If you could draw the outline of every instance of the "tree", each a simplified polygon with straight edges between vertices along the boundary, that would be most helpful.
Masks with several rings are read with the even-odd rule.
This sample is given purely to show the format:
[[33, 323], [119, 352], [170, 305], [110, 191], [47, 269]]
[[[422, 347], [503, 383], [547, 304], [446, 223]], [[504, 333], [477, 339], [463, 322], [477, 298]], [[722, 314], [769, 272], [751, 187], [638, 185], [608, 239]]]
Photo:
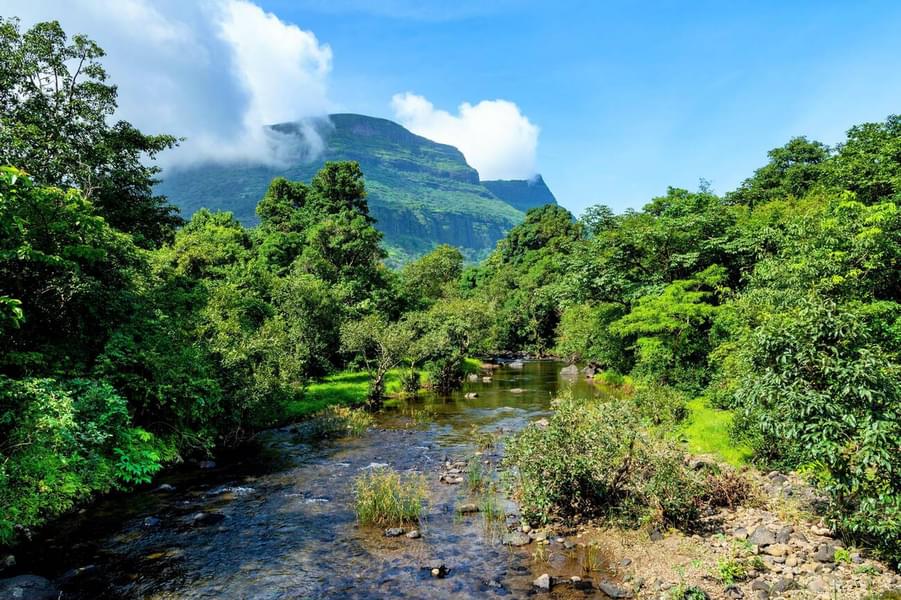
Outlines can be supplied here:
[[768, 151], [770, 162], [756, 171], [753, 176], [744, 181], [737, 190], [728, 194], [727, 199], [731, 202], [752, 207], [774, 200], [780, 200], [790, 197], [801, 198], [817, 183], [823, 179], [824, 173], [823, 165], [830, 156], [830, 149], [820, 142], [808, 140], [804, 137], [795, 137], [783, 146]]
[[341, 344], [344, 351], [358, 354], [370, 376], [370, 381], [367, 399], [369, 405], [375, 407], [380, 406], [385, 394], [385, 377], [389, 371], [403, 361], [413, 341], [413, 330], [406, 321], [388, 323], [382, 316], [371, 314], [363, 318], [348, 321], [341, 328]]
[[401, 271], [401, 280], [402, 292], [407, 299], [408, 304], [416, 308], [425, 308], [447, 293], [447, 288], [458, 283], [462, 271], [463, 257], [458, 249], [443, 243], [430, 252], [417, 259], [406, 264]]
[[40, 22], [23, 34], [16, 19], [0, 19], [0, 164], [14, 165], [26, 171], [41, 185], [77, 187], [112, 227], [135, 235], [135, 241], [139, 246], [152, 247], [170, 239], [180, 219], [175, 208], [152, 192], [158, 167], [145, 165], [145, 158], [153, 159], [157, 154], [176, 145], [176, 139], [168, 135], [146, 135], [126, 121], [109, 122], [116, 109], [117, 88], [107, 82], [107, 75], [100, 61], [105, 53], [95, 42], [80, 34], [68, 39], [58, 22]]

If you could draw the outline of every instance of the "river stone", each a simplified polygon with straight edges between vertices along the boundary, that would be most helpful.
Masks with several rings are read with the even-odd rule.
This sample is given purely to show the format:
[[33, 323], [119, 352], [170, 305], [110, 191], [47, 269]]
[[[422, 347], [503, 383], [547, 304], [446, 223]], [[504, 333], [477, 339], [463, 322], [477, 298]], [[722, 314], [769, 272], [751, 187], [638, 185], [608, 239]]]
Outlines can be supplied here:
[[549, 591], [551, 587], [551, 580], [549, 575], [546, 573], [541, 575], [533, 581], [533, 586], [543, 591]]
[[201, 469], [213, 469], [217, 466], [215, 461], [211, 460], [205, 460], [198, 463], [198, 467]]
[[814, 593], [819, 594], [825, 593], [829, 591], [831, 586], [824, 578], [819, 577], [815, 577], [809, 582], [807, 587], [809, 591]]
[[439, 561], [433, 561], [424, 568], [428, 568], [432, 577], [440, 578], [444, 578], [448, 573], [448, 569], [444, 563]]
[[775, 534], [764, 526], [758, 526], [748, 539], [749, 543], [762, 547], [776, 543], [776, 538]]
[[171, 493], [176, 491], [176, 488], [170, 484], [164, 483], [157, 487], [154, 491], [159, 492]]
[[763, 590], [769, 591], [770, 587], [769, 583], [764, 579], [762, 577], [758, 577], [751, 582], [750, 587], [752, 591]]
[[465, 394], [465, 399], [470, 400], [477, 399], [479, 395], [475, 392], [470, 392]]
[[385, 529], [384, 534], [387, 537], [398, 537], [404, 534], [405, 530], [399, 526], [394, 528], [389, 528]]
[[579, 368], [575, 365], [569, 365], [569, 366], [562, 368], [559, 374], [564, 377], [569, 377], [573, 378], [579, 376]]
[[516, 360], [511, 362], [508, 366], [513, 369], [520, 369], [524, 368], [524, 363], [520, 360]]
[[782, 526], [776, 534], [776, 539], [777, 543], [787, 544], [790, 540], [794, 529], [791, 525]]
[[818, 562], [825, 563], [834, 563], [835, 548], [830, 544], [821, 544], [813, 555], [813, 559]]
[[160, 519], [154, 516], [147, 516], [143, 521], [143, 528], [153, 528], [159, 526], [161, 522]]
[[410, 539], [417, 539], [421, 537], [421, 535], [419, 531], [415, 529], [407, 533], [406, 532], [406, 537]]
[[492, 377], [490, 376], [483, 376], [482, 378], [482, 382], [484, 383], [488, 383], [492, 382]]
[[521, 394], [525, 392], [526, 390], [522, 388], [513, 388], [509, 390], [509, 391], [514, 394]]
[[48, 579], [34, 575], [20, 575], [15, 577], [0, 580], [0, 598], [11, 600], [56, 600], [61, 594]]
[[767, 554], [774, 557], [785, 557], [788, 553], [789, 549], [787, 545], [782, 543], [777, 543], [766, 546], [763, 551]]
[[520, 531], [516, 531], [508, 533], [504, 536], [502, 542], [504, 545], [517, 546], [524, 546], [529, 544], [531, 540], [527, 534]]
[[457, 506], [457, 513], [463, 514], [478, 513], [480, 510], [479, 506], [473, 503], [465, 503]]
[[477, 374], [472, 373], [467, 376], [468, 381], [471, 382], [478, 382], [479, 380], [479, 375]]
[[602, 582], [598, 584], [599, 589], [608, 596], [612, 598], [631, 598], [632, 594], [630, 591], [623, 588], [612, 582]]
[[216, 524], [222, 522], [225, 518], [225, 516], [219, 513], [198, 512], [191, 517], [191, 524], [194, 526], [206, 526]]
[[588, 591], [593, 589], [593, 585], [591, 579], [583, 579], [578, 576], [571, 576], [570, 581], [571, 585], [577, 590]]

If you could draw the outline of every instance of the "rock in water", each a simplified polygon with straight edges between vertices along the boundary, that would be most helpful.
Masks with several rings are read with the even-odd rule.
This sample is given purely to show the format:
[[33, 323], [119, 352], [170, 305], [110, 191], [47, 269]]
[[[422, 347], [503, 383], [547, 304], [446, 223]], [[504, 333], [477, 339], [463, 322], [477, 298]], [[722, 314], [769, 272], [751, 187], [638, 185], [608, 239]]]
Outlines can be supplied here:
[[385, 529], [384, 533], [386, 537], [398, 537], [404, 534], [405, 530], [399, 527], [394, 528], [389, 528]]
[[561, 376], [569, 378], [576, 378], [579, 374], [579, 368], [575, 365], [569, 365], [569, 366], [562, 368], [560, 372]]
[[533, 586], [543, 591], [549, 591], [551, 587], [551, 580], [549, 575], [546, 573], [541, 575], [533, 581]]
[[517, 546], [523, 546], [529, 544], [531, 540], [529, 536], [521, 531], [515, 531], [504, 535], [502, 542], [504, 545]]
[[407, 533], [406, 537], [410, 539], [417, 539], [421, 537], [420, 533], [419, 531], [414, 529]]
[[611, 582], [601, 582], [598, 586], [601, 591], [611, 598], [631, 598], [633, 593]]
[[50, 581], [45, 578], [34, 575], [21, 575], [11, 578], [0, 580], [0, 598], [14, 600], [56, 600], [61, 594]]
[[508, 366], [513, 369], [523, 369], [524, 367], [524, 363], [520, 360], [516, 360], [511, 362]]

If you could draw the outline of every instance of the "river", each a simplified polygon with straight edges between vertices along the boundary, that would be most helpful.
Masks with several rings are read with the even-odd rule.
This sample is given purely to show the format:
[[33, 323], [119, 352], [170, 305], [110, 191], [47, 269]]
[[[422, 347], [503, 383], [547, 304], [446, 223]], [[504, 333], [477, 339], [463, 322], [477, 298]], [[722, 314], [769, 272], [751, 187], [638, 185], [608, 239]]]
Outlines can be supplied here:
[[[534, 593], [532, 582], [541, 573], [600, 577], [581, 571], [578, 550], [555, 541], [545, 547], [534, 543], [518, 548], [502, 545], [501, 534], [482, 514], [459, 516], [455, 508], [461, 503], [477, 501], [463, 485], [449, 485], [438, 480], [445, 462], [474, 456], [479, 440], [513, 431], [549, 414], [550, 402], [565, 386], [578, 396], [593, 396], [602, 393], [580, 376], [572, 382], [560, 376], [561, 362], [527, 360], [521, 369], [504, 366], [494, 370], [491, 382], [467, 382], [463, 389], [446, 397], [427, 395], [384, 409], [375, 416], [375, 426], [361, 437], [309, 443], [291, 426], [263, 433], [257, 445], [225, 458], [213, 469], [185, 468], [168, 473], [153, 485], [167, 484], [163, 488], [107, 497], [55, 523], [18, 554], [19, 570], [48, 577], [60, 585], [66, 600], [146, 598], [156, 600], [229, 598], [244, 599], [343, 598], [520, 598]], [[382, 531], [358, 527], [353, 510], [352, 482], [365, 468], [380, 464], [424, 473], [428, 477], [430, 501], [419, 539], [386, 538]], [[503, 445], [499, 443], [478, 458], [496, 466]], [[553, 597], [581, 597], [592, 594], [559, 585]], [[444, 564], [449, 571], [444, 578], [431, 577], [432, 562]], [[515, 512], [513, 506], [501, 499], [505, 514]]]

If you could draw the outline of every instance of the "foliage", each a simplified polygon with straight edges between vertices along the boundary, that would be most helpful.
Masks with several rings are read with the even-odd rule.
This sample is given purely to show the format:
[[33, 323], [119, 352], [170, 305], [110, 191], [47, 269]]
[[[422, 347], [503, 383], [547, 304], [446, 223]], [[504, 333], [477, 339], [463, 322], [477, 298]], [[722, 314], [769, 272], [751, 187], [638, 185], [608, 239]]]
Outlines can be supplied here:
[[686, 526], [698, 516], [697, 499], [701, 492], [700, 481], [684, 467], [682, 454], [668, 444], [650, 439], [639, 425], [640, 418], [635, 408], [627, 401], [583, 402], [566, 399], [559, 404], [546, 427], [531, 425], [506, 442], [505, 466], [514, 470], [511, 484], [527, 521], [544, 523], [554, 518], [571, 519], [596, 515], [632, 521], [652, 519], [668, 525]]
[[425, 477], [420, 474], [403, 475], [390, 468], [376, 468], [368, 470], [354, 481], [355, 509], [356, 516], [361, 525], [371, 525], [381, 527], [395, 526], [417, 522], [422, 514], [424, 505], [428, 498]]
[[68, 509], [91, 494], [146, 481], [159, 469], [163, 461], [173, 459], [171, 450], [151, 434], [132, 425], [125, 400], [107, 383], [81, 379], [63, 381], [47, 378], [29, 378], [14, 380], [0, 376], [0, 453], [4, 458], [0, 466], [0, 544], [13, 542], [17, 529], [39, 525], [48, 517]]
[[314, 415], [305, 425], [305, 432], [315, 439], [324, 439], [348, 436], [359, 436], [366, 432], [373, 423], [373, 418], [369, 413], [361, 409], [337, 405], [332, 405]]
[[136, 245], [147, 247], [157, 246], [171, 238], [174, 229], [180, 222], [177, 212], [163, 197], [154, 194], [152, 187], [159, 169], [146, 164], [145, 159], [174, 146], [177, 139], [168, 135], [146, 135], [126, 121], [110, 122], [117, 107], [117, 88], [107, 82], [107, 75], [100, 61], [105, 53], [95, 42], [82, 35], [67, 37], [58, 22], [39, 22], [23, 34], [16, 19], [0, 19], [0, 164], [16, 165], [27, 172], [41, 185], [78, 188], [112, 227], [133, 234]]

